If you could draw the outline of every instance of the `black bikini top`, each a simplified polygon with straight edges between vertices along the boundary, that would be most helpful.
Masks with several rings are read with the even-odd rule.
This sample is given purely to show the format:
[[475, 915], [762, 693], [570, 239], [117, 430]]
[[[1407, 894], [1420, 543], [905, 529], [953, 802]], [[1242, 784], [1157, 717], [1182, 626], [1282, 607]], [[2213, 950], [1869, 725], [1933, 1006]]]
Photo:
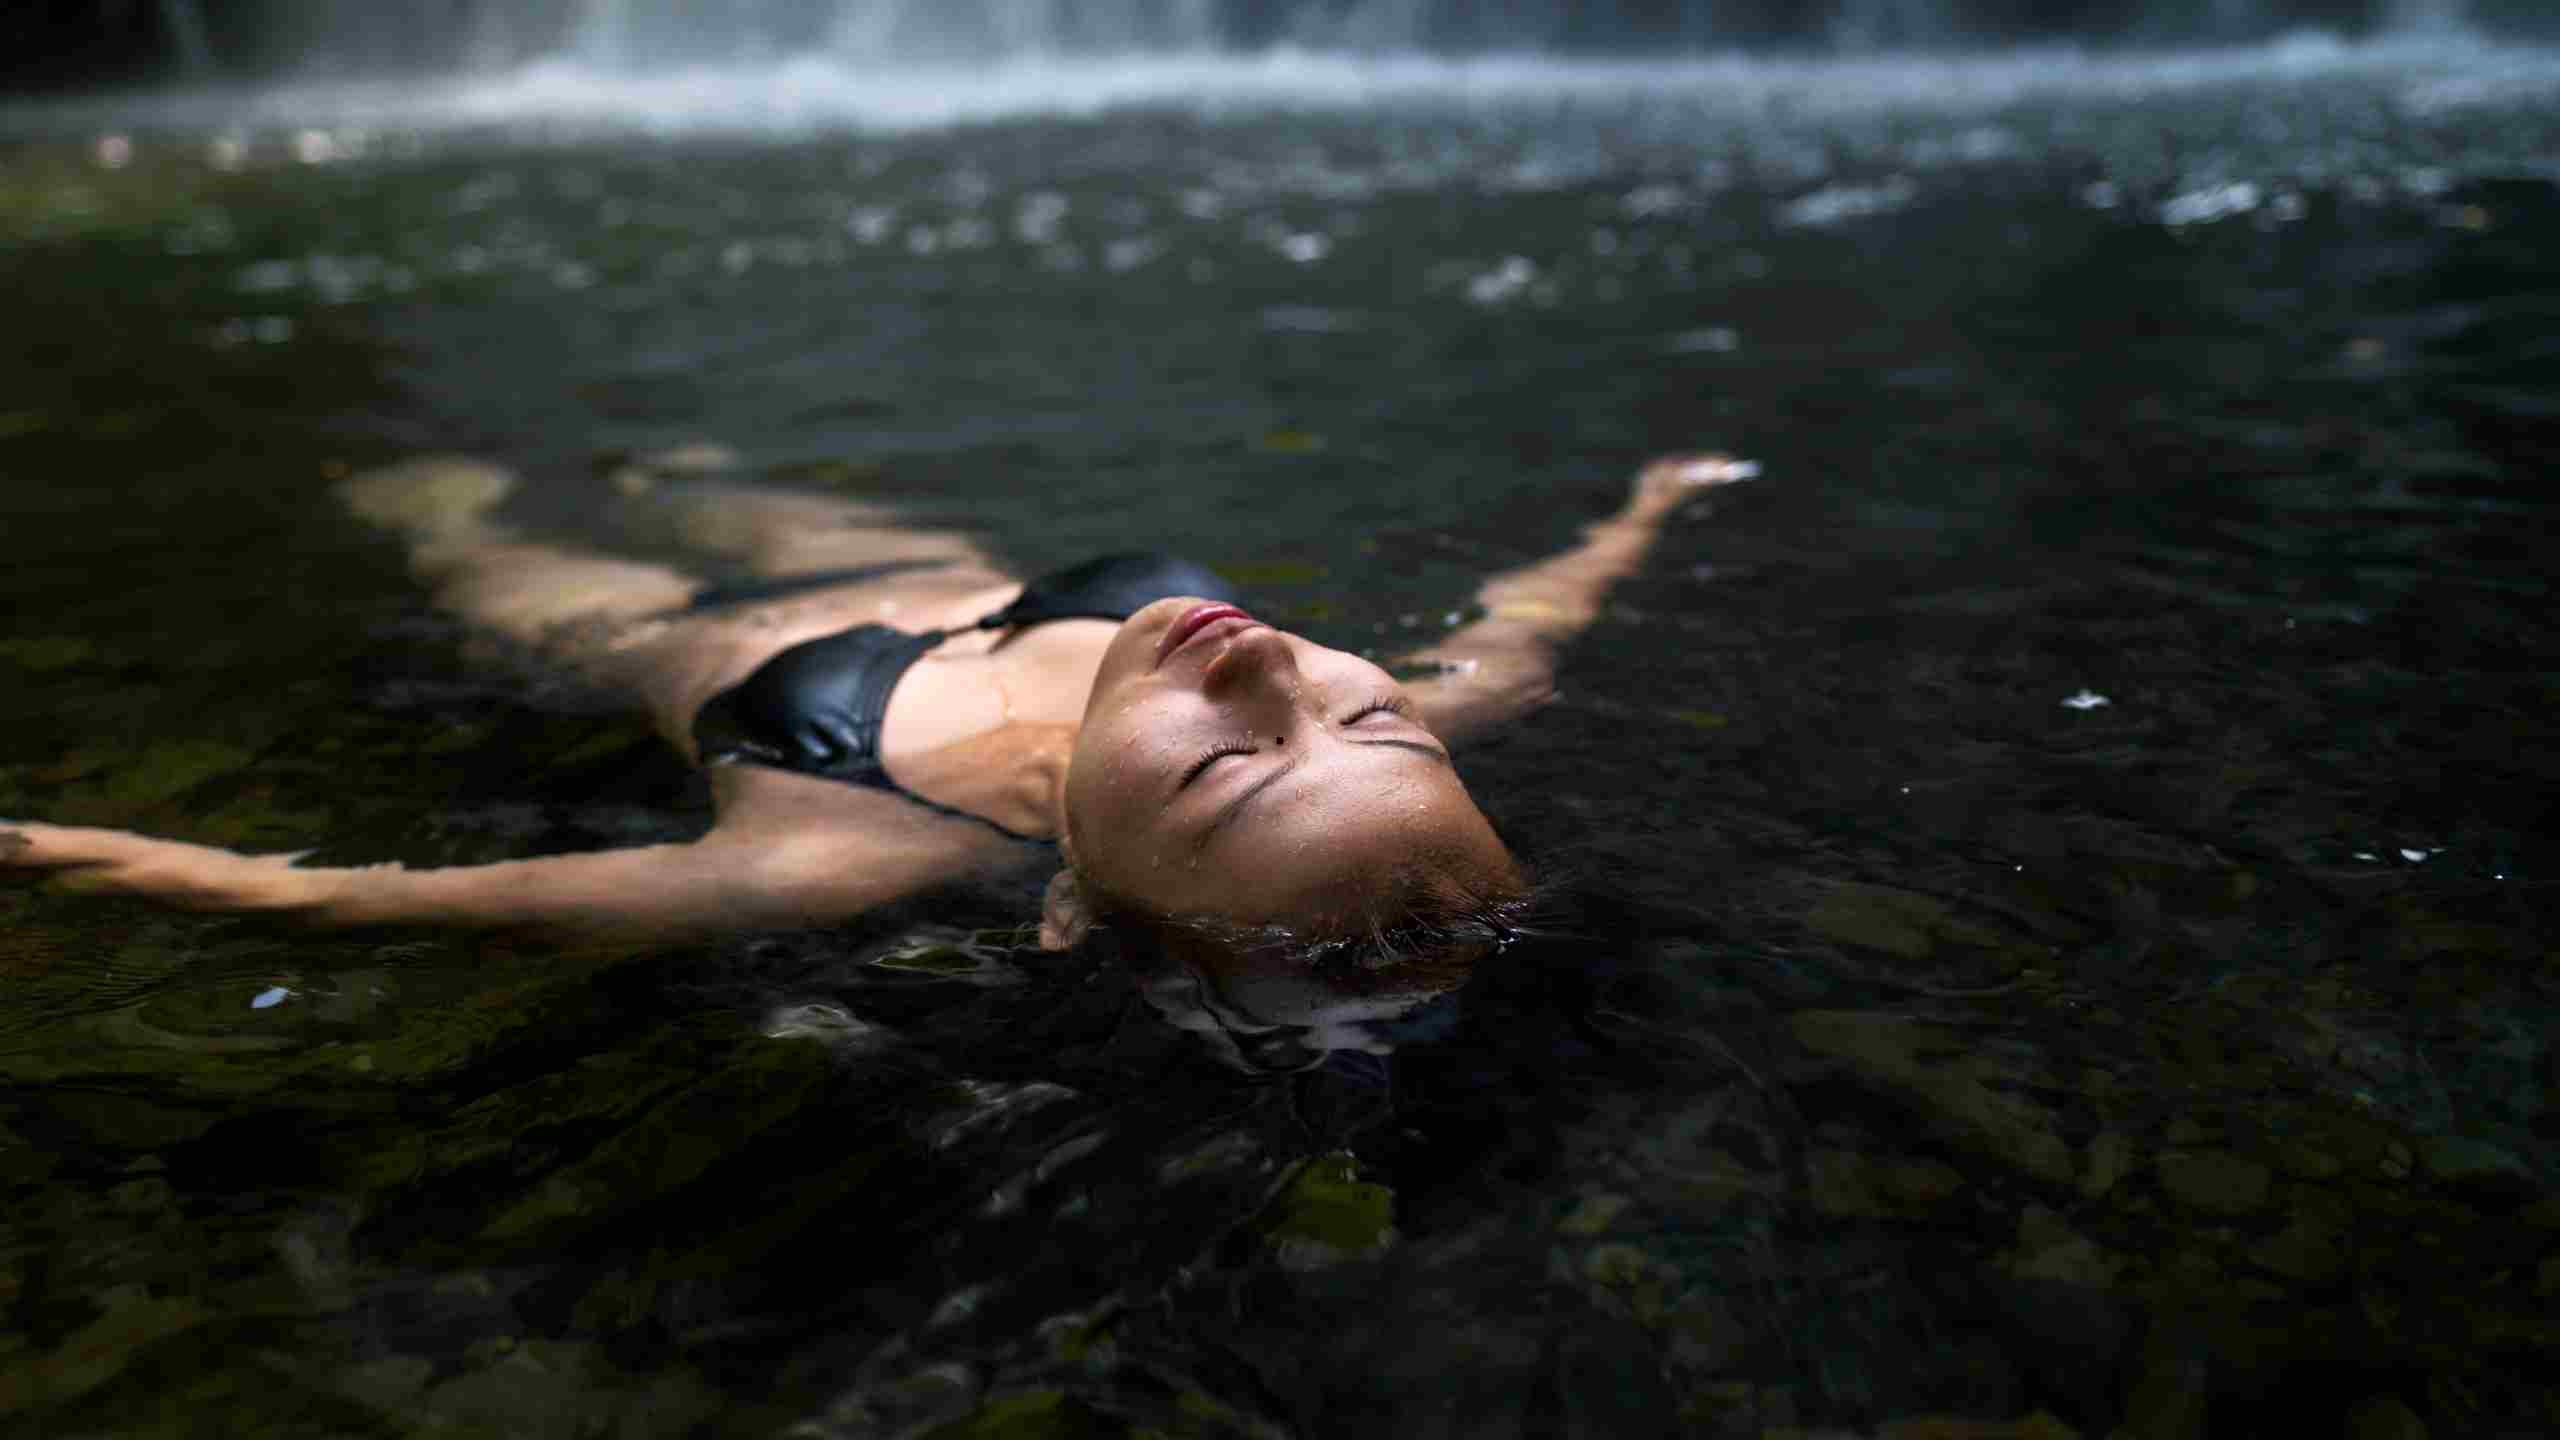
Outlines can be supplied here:
[[[708, 700], [694, 720], [693, 734], [702, 764], [757, 763], [859, 785], [898, 790], [879, 760], [879, 743], [889, 698], [907, 668], [956, 632], [948, 630], [913, 632], [867, 623], [787, 648], [766, 661], [740, 683]], [[1076, 618], [1122, 620], [1156, 600], [1183, 594], [1238, 604], [1236, 589], [1204, 566], [1156, 553], [1106, 555], [1036, 578], [1009, 604], [977, 620], [964, 630], [1006, 629]], [[688, 609], [780, 594], [882, 572], [869, 569], [705, 591]]]

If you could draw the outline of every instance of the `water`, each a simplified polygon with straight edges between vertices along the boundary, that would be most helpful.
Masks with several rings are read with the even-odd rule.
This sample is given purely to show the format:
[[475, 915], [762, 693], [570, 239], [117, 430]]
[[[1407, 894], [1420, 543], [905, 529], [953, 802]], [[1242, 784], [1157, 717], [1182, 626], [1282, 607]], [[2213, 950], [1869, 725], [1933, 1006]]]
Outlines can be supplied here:
[[2342, 1433], [2350, 1409], [2405, 1405], [2446, 1435], [2549, 1429], [2552, 1224], [2550, 499], [2556, 61], [2529, 51], [2314, 43], [2187, 56], [1609, 64], [1272, 56], [869, 76], [829, 59], [630, 77], [554, 65], [436, 89], [324, 87], [11, 111], [0, 210], [15, 345], [0, 366], [7, 681], [0, 810], [357, 862], [462, 863], [692, 834], [705, 797], [638, 725], [445, 623], [326, 493], [346, 469], [430, 449], [490, 455], [526, 474], [528, 521], [598, 535], [620, 456], [707, 437], [769, 481], [964, 517], [1024, 567], [1143, 537], [1230, 569], [1320, 639], [1386, 651], [1443, 623], [1485, 572], [1565, 545], [1649, 453], [1712, 444], [1764, 473], [1687, 518], [1565, 661], [1554, 706], [1465, 760], [1470, 781], [1554, 869], [1598, 876], [1574, 944], [1485, 978], [1399, 1048], [1281, 1083], [1236, 1081], [1108, 974], [1044, 975], [976, 932], [1026, 917], [1036, 872], [846, 926], [634, 959], [440, 936], [330, 937], [17, 888], [2, 894], [0, 1414], [45, 1434], [743, 1433], [913, 1434], [972, 1413], [1038, 1433], [1624, 1435], [2052, 1413], [2083, 1433]]

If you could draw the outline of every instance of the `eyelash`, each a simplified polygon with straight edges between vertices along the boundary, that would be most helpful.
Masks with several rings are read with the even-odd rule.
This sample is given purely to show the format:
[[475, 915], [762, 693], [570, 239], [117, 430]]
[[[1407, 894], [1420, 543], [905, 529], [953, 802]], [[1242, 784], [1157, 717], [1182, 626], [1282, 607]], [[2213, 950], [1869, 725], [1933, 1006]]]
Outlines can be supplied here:
[[1215, 761], [1228, 755], [1252, 753], [1254, 747], [1238, 742], [1228, 742], [1211, 747], [1193, 762], [1182, 777], [1179, 788], [1188, 786]]
[[1381, 694], [1347, 717], [1342, 723], [1347, 725], [1354, 723], [1368, 715], [1382, 711], [1409, 716], [1412, 707], [1411, 702], [1403, 697]]
[[[1177, 788], [1187, 787], [1218, 759], [1231, 755], [1253, 753], [1255, 746], [1240, 742], [1226, 742], [1210, 747], [1194, 760], [1185, 772]], [[1382, 712], [1410, 715], [1411, 703], [1402, 697], [1381, 694], [1339, 722], [1345, 725], [1353, 724], [1371, 714]]]

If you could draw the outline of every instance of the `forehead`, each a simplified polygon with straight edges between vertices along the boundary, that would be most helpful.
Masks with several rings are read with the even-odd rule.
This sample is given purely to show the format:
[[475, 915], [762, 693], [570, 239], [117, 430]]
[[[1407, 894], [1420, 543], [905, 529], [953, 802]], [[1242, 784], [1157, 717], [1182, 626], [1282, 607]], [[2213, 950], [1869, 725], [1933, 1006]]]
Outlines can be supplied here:
[[1267, 782], [1241, 792], [1225, 805], [1198, 807], [1189, 824], [1195, 849], [1228, 848], [1239, 834], [1287, 832], [1313, 826], [1349, 842], [1376, 828], [1375, 821], [1429, 820], [1426, 810], [1450, 799], [1472, 811], [1463, 787], [1436, 748], [1398, 736], [1302, 747], [1288, 762], [1277, 774], [1266, 772]]
[[1485, 890], [1509, 860], [1461, 784], [1438, 762], [1410, 751], [1378, 747], [1395, 758], [1381, 762], [1414, 775], [1421, 783], [1402, 787], [1383, 785], [1365, 766], [1330, 785], [1292, 775], [1208, 841], [1198, 855], [1241, 918], [1280, 919], [1299, 924], [1332, 913], [1367, 914], [1400, 908], [1426, 890]]

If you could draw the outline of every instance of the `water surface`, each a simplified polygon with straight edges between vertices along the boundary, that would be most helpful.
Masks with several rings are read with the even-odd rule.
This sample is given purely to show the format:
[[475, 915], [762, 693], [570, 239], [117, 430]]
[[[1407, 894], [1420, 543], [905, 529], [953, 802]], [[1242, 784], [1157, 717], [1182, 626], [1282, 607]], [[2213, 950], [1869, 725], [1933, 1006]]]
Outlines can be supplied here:
[[350, 469], [432, 449], [490, 456], [526, 476], [523, 523], [601, 540], [624, 456], [708, 438], [765, 482], [912, 506], [1035, 568], [1140, 539], [1226, 567], [1318, 639], [1386, 653], [1447, 623], [1486, 573], [1566, 546], [1651, 453], [1713, 446], [1758, 460], [1764, 479], [1694, 507], [1563, 663], [1558, 701], [1462, 767], [1550, 870], [1582, 875], [1584, 942], [1482, 980], [1401, 1049], [1278, 1082], [1230, 1077], [1105, 973], [1066, 976], [957, 937], [1024, 919], [1037, 871], [841, 928], [631, 959], [436, 936], [328, 937], [23, 889], [0, 893], [1, 1414], [50, 1434], [929, 1434], [1715, 1434], [2044, 1411], [2084, 1433], [2341, 1433], [2351, 1409], [2404, 1406], [2444, 1435], [2552, 1428], [2553, 1128], [2550, 582], [2559, 65], [2527, 51], [2295, 48], [2130, 60], [1660, 64], [1168, 62], [942, 82], [790, 66], [637, 81], [541, 70], [438, 96], [321, 90], [14, 111], [0, 171], [0, 263], [18, 343], [0, 361], [1, 593], [0, 811], [361, 862], [458, 863], [688, 836], [708, 821], [703, 792], [632, 720], [443, 621], [327, 490]]

